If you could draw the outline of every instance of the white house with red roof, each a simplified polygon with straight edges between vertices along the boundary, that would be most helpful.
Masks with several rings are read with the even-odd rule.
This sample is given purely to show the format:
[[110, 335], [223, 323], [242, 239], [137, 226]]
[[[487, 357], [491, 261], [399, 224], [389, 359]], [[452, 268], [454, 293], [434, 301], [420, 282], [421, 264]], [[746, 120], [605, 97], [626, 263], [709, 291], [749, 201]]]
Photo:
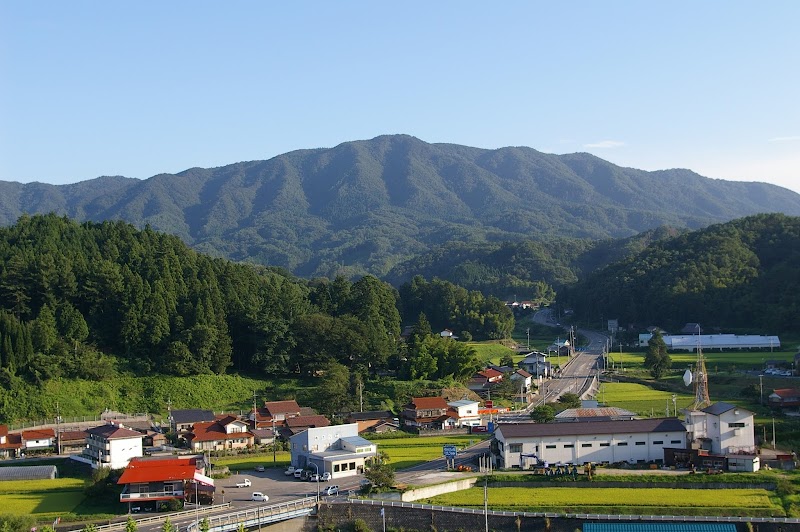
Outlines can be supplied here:
[[186, 435], [190, 448], [195, 451], [240, 449], [254, 445], [255, 437], [249, 430], [249, 423], [238, 419], [235, 415], [229, 415], [212, 422], [198, 423], [194, 424], [191, 432]]
[[71, 457], [90, 464], [95, 469], [106, 467], [113, 469], [120, 469], [126, 467], [132, 458], [143, 456], [143, 436], [140, 432], [129, 429], [120, 424], [110, 423], [105, 425], [87, 429], [86, 446], [80, 457]]
[[54, 431], [51, 427], [46, 429], [38, 429], [26, 430], [21, 433], [24, 450], [27, 451], [53, 449], [55, 446], [56, 436]]
[[123, 486], [120, 502], [138, 505], [144, 503], [177, 499], [187, 501], [213, 502], [215, 488], [214, 480], [205, 475], [202, 460], [196, 457], [133, 458], [116, 484]]
[[0, 425], [0, 458], [7, 458], [16, 457], [20, 453], [23, 446], [21, 434], [9, 434], [7, 425]]

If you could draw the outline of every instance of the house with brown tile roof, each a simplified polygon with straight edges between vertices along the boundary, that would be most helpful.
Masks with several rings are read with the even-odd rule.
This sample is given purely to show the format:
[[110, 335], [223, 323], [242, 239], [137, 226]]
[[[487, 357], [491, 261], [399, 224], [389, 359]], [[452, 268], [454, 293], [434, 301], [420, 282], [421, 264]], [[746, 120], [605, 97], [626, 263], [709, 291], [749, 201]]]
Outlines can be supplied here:
[[241, 449], [254, 445], [254, 436], [249, 430], [249, 423], [240, 420], [235, 416], [230, 415], [212, 422], [195, 423], [191, 432], [185, 435], [191, 449], [196, 451]]
[[288, 418], [300, 416], [301, 414], [301, 408], [295, 400], [285, 400], [283, 401], [279, 401], [265, 402], [264, 407], [267, 416], [273, 418], [277, 421], [281, 421]]
[[123, 424], [110, 423], [96, 427], [87, 430], [86, 446], [81, 455], [84, 462], [91, 464], [92, 468], [97, 469], [103, 467], [108, 467], [112, 469], [118, 469], [126, 467], [132, 458], [143, 456], [142, 433], [126, 428]]
[[12, 458], [17, 456], [21, 451], [23, 446], [21, 434], [9, 434], [7, 425], [0, 425], [0, 458]]
[[61, 431], [58, 435], [58, 446], [61, 454], [77, 453], [81, 453], [86, 446], [86, 439], [89, 433], [85, 430], [74, 430], [72, 431]]
[[421, 397], [419, 398], [413, 398], [405, 407], [401, 414], [402, 419], [405, 426], [421, 429], [442, 429], [450, 417], [448, 413], [448, 405], [446, 401], [443, 397]]

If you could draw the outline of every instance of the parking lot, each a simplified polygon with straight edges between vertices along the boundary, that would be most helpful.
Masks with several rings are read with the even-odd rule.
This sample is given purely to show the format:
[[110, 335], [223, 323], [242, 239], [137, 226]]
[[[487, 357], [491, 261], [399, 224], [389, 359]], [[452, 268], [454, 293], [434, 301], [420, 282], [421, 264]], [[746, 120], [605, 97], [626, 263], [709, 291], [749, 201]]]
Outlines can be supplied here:
[[[360, 475], [331, 480], [327, 482], [312, 482], [296, 479], [293, 475], [288, 476], [284, 474], [284, 469], [266, 468], [264, 472], [258, 472], [253, 469], [234, 472], [229, 478], [215, 480], [216, 494], [215, 503], [230, 502], [235, 506], [245, 506], [259, 504], [250, 500], [253, 492], [261, 492], [269, 496], [269, 502], [277, 503], [299, 498], [311, 496], [316, 496], [318, 485], [321, 494], [328, 485], [338, 485], [340, 489], [340, 494], [359, 489], [359, 483], [364, 477]], [[240, 488], [235, 486], [246, 478], [251, 481], [251, 486]]]

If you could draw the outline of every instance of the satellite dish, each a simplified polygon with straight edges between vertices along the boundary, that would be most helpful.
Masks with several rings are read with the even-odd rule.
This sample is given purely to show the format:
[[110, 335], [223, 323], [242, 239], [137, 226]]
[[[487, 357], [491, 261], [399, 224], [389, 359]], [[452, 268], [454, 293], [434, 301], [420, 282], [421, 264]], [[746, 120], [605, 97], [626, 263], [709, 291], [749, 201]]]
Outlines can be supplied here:
[[683, 377], [684, 384], [688, 387], [692, 382], [693, 381], [693, 377], [692, 373], [690, 369], [687, 369], [684, 374]]

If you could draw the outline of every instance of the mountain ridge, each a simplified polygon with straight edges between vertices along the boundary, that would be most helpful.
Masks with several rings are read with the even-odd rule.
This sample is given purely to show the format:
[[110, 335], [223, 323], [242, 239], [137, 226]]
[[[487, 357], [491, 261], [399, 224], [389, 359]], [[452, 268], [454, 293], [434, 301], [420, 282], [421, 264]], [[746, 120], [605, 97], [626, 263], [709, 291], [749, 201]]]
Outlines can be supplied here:
[[12, 225], [20, 215], [53, 212], [83, 221], [121, 220], [174, 234], [200, 251], [217, 256], [283, 267], [300, 276], [384, 274], [401, 261], [448, 241], [472, 242], [560, 237], [600, 239], [626, 237], [664, 225], [694, 229], [760, 212], [800, 215], [800, 195], [775, 185], [709, 179], [689, 170], [674, 169], [651, 172], [618, 166], [586, 153], [552, 155], [525, 146], [487, 149], [443, 143], [430, 144], [408, 135], [382, 135], [373, 139], [346, 142], [334, 147], [296, 150], [265, 160], [240, 162], [214, 168], [190, 168], [176, 174], [159, 174], [145, 180], [108, 176], [69, 185], [0, 182], [0, 225]]

